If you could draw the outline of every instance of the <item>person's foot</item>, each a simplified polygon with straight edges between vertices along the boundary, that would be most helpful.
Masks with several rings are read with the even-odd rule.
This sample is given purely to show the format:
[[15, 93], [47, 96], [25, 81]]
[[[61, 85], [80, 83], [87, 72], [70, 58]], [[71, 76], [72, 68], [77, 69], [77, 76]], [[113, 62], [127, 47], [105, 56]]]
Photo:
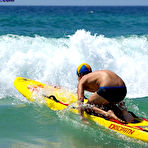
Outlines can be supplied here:
[[125, 119], [127, 123], [132, 123], [130, 122], [134, 121], [135, 118], [126, 110], [122, 111], [124, 119]]
[[110, 111], [107, 111], [107, 118], [114, 119], [122, 123], [126, 123], [125, 122], [117, 117], [112, 110], [108, 110]]

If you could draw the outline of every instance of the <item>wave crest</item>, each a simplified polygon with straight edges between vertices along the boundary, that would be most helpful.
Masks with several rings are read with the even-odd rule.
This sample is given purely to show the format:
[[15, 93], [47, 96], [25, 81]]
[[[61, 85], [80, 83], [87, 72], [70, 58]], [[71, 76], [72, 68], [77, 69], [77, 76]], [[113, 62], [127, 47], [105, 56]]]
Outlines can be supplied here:
[[91, 33], [84, 30], [79, 30], [74, 34], [67, 37], [69, 38], [47, 38], [39, 36], [31, 37], [26, 36], [10, 35], [6, 35], [0, 36], [0, 48], [1, 52], [0, 57], [1, 62], [0, 65], [0, 73], [1, 77], [0, 81], [1, 85], [0, 89], [1, 97], [6, 96], [7, 92], [10, 92], [10, 94], [15, 95], [16, 91], [14, 89], [13, 82], [16, 76], [22, 76], [37, 80], [46, 83], [47, 81], [51, 84], [54, 84], [67, 87], [75, 90], [77, 83], [76, 72], [76, 68], [80, 63], [85, 62], [91, 65], [93, 70], [106, 69], [112, 70], [122, 77], [126, 84], [128, 89], [128, 97], [148, 96], [147, 89], [148, 91], [148, 86], [146, 81], [147, 77], [148, 69], [147, 63], [148, 59], [148, 36], [135, 36], [135, 35], [127, 37], [122, 36], [115, 38], [108, 38], [101, 35], [92, 35]]

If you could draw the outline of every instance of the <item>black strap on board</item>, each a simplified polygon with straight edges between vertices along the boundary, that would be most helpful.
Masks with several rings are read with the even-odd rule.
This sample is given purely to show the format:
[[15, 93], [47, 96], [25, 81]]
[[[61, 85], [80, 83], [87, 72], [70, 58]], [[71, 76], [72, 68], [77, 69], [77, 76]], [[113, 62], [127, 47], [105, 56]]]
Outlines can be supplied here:
[[45, 97], [49, 99], [52, 99], [56, 102], [62, 104], [66, 106], [70, 105], [65, 103], [64, 103], [58, 100], [57, 99], [54, 95], [46, 96], [48, 95], [42, 95]]

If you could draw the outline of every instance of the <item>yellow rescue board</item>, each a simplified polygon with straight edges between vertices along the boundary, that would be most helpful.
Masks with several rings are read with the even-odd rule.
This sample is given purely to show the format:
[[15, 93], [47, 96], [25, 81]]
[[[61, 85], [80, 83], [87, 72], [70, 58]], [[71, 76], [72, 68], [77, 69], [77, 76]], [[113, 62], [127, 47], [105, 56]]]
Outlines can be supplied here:
[[[32, 102], [35, 101], [40, 101], [41, 103], [45, 103], [50, 109], [55, 110], [62, 110], [67, 108], [67, 107], [71, 108], [70, 111], [72, 111], [74, 113], [78, 114], [77, 105], [76, 100], [77, 102], [77, 96], [74, 92], [73, 94], [72, 92], [62, 88], [57, 88], [53, 86], [47, 85], [44, 84], [36, 81], [21, 77], [17, 77], [14, 82], [14, 85], [17, 90], [25, 97], [30, 101]], [[122, 134], [132, 138], [135, 138], [141, 140], [145, 142], [148, 142], [148, 120], [147, 120], [143, 118], [139, 119], [139, 118], [135, 120], [136, 122], [134, 123], [124, 124], [117, 122], [105, 119], [101, 117], [93, 116], [95, 115], [90, 115], [86, 113], [84, 113], [85, 118], [86, 118], [95, 122], [105, 127]], [[83, 101], [86, 103], [87, 101], [88, 100]], [[72, 106], [74, 107], [69, 107]]]

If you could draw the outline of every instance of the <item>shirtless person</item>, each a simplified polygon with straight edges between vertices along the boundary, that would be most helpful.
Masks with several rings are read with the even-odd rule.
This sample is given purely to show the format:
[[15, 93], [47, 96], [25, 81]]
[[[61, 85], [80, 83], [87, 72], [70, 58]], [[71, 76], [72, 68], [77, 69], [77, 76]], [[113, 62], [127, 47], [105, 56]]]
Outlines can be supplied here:
[[[127, 92], [127, 90], [125, 84], [121, 78], [113, 72], [112, 72], [108, 70], [100, 70], [93, 72], [92, 72], [91, 68], [88, 64], [84, 63], [83, 63], [77, 68], [78, 82], [79, 80], [78, 84], [77, 91], [79, 103], [79, 108], [78, 108], [82, 121], [84, 121], [83, 113], [84, 111], [83, 107], [82, 107], [84, 99], [84, 92], [85, 90], [91, 92], [93, 92], [93, 95], [89, 98], [88, 103], [88, 104], [92, 104], [91, 109], [97, 113], [104, 115], [105, 117], [117, 120], [121, 122], [124, 122], [116, 116], [113, 111], [110, 110], [108, 111], [103, 110], [95, 106], [98, 106], [110, 104], [118, 104], [119, 107], [121, 107], [121, 111], [123, 115], [123, 116], [127, 122], [130, 122], [134, 120], [134, 119], [135, 118], [128, 114], [128, 112], [124, 104], [124, 103], [125, 102], [121, 103], [125, 97]], [[123, 104], [123, 108], [122, 106]]]

